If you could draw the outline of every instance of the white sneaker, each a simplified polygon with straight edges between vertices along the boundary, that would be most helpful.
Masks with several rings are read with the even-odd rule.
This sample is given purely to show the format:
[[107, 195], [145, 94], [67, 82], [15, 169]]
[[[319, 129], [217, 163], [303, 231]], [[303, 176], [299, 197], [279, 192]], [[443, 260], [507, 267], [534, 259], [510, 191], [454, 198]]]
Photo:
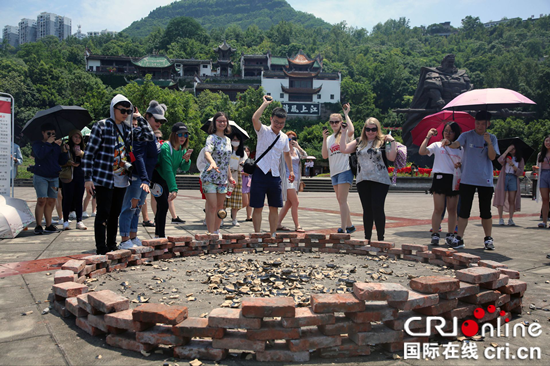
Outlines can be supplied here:
[[76, 218], [76, 213], [75, 211], [71, 211], [69, 215], [69, 219], [74, 220], [76, 220], [77, 216]]
[[63, 230], [70, 230], [69, 223], [70, 222], [62, 222], [63, 228]]
[[222, 235], [219, 230], [214, 231], [212, 234], [214, 235], [218, 235], [218, 236], [220, 240], [222, 239]]
[[[61, 225], [65, 226], [65, 221], [64, 223], [63, 219], [59, 219], [58, 221], [58, 225]], [[66, 223], [70, 223], [72, 221], [70, 220]]]
[[224, 225], [224, 221], [222, 218], [220, 226], [221, 227], [225, 226]]
[[96, 212], [92, 212], [91, 217], [95, 217], [96, 216]]
[[515, 224], [513, 220], [511, 219], [509, 219], [508, 222], [508, 226], [515, 226]]
[[85, 219], [90, 217], [90, 216], [85, 210], [82, 215], [82, 218]]
[[82, 230], [87, 230], [87, 228], [83, 222], [82, 221], [78, 221], [80, 222], [77, 222], [76, 227], [77, 229]]
[[505, 224], [504, 219], [500, 218], [502, 219], [499, 219], [499, 226], [504, 226]]
[[142, 245], [142, 243], [140, 239], [136, 237], [130, 240], [132, 241], [132, 242], [135, 247], [143, 246]]
[[119, 244], [118, 248], [121, 249], [129, 249], [133, 247], [134, 247], [134, 245], [132, 241], [130, 239]]
[[240, 227], [240, 224], [239, 223], [236, 219], [232, 221], [232, 225], [236, 227]]

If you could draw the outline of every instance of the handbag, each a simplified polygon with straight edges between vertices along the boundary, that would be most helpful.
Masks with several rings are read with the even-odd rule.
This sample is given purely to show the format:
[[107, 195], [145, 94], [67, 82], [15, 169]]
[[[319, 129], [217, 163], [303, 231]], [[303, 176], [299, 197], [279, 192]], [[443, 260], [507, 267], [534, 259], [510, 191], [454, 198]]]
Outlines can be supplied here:
[[280, 132], [279, 134], [274, 141], [264, 152], [260, 157], [256, 160], [249, 158], [244, 162], [243, 167], [243, 171], [248, 174], [251, 175], [253, 174], [256, 168], [257, 163], [264, 157], [275, 144], [278, 140], [280, 137]]
[[[459, 191], [460, 184], [461, 178], [461, 169], [455, 167], [453, 175], [452, 188], [453, 191]], [[447, 155], [450, 159], [454, 166], [455, 163], [456, 164], [452, 158], [450, 152], [448, 151], [446, 145], [445, 148]]]
[[73, 176], [73, 167], [71, 166], [64, 166], [59, 174], [59, 179], [61, 182], [66, 184], [72, 182]]
[[[354, 152], [349, 154], [349, 165], [352, 172], [353, 176], [357, 176], [358, 165], [358, 161], [356, 151]], [[356, 139], [356, 144], [360, 143], [359, 142], [359, 138]]]

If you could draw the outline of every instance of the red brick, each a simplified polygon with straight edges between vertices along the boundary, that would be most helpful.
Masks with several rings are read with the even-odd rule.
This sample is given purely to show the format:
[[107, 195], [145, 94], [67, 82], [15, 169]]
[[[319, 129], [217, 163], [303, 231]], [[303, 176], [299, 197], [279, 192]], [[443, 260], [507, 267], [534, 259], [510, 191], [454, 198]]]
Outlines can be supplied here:
[[459, 280], [453, 278], [440, 276], [426, 276], [422, 277], [415, 278], [410, 281], [410, 287], [414, 290], [423, 293], [430, 293], [428, 294], [446, 292], [459, 290], [460, 286], [459, 284]]
[[227, 357], [228, 349], [222, 349], [212, 348], [212, 340], [191, 340], [187, 345], [175, 347], [174, 350], [174, 357], [184, 359], [197, 359], [213, 361], [221, 361]]
[[434, 305], [439, 302], [439, 294], [423, 294], [413, 291], [409, 291], [408, 301], [388, 301], [388, 305], [391, 307], [402, 310], [413, 310], [417, 308], [425, 307]]
[[403, 331], [399, 331], [393, 330], [387, 327], [383, 324], [374, 324], [371, 332], [362, 332], [349, 334], [348, 337], [355, 343], [359, 345], [373, 345], [387, 343], [398, 342], [403, 339]]
[[287, 341], [288, 346], [291, 351], [296, 352], [300, 352], [320, 349], [328, 347], [333, 347], [341, 345], [341, 336], [328, 336], [324, 335], [317, 329], [308, 329], [304, 330], [300, 339], [292, 340]]
[[507, 275], [510, 279], [520, 279], [520, 273], [517, 271], [503, 268], [499, 268], [500, 273]]
[[353, 286], [354, 293], [360, 300], [377, 301], [406, 301], [408, 298], [409, 290], [400, 284], [388, 283], [359, 283], [355, 282]]
[[261, 352], [256, 352], [256, 361], [261, 362], [308, 362], [310, 358], [310, 354], [308, 351], [298, 352], [294, 352], [288, 349], [286, 345], [283, 343], [276, 342], [271, 348]]
[[351, 234], [341, 233], [332, 233], [334, 234], [330, 234], [329, 237], [330, 240], [348, 240], [351, 238]]
[[168, 243], [169, 240], [166, 238], [158, 238], [154, 239], [142, 240], [142, 245], [151, 247], [160, 246]]
[[365, 311], [365, 305], [364, 301], [359, 300], [352, 294], [313, 294], [311, 297], [311, 307], [315, 313], [349, 312]]
[[154, 251], [155, 250], [151, 247], [144, 246], [141, 246], [137, 247], [133, 247], [128, 250], [130, 250], [132, 254], [143, 254]]
[[428, 263], [439, 266], [445, 266], [448, 264], [446, 263], [440, 259], [430, 259], [429, 258]]
[[193, 237], [191, 236], [181, 236], [177, 237], [171, 236], [169, 236], [167, 237], [168, 241], [175, 243], [185, 242], [189, 242], [193, 240]]
[[104, 315], [104, 319], [106, 324], [111, 327], [133, 331], [142, 331], [153, 327], [156, 323], [148, 323], [133, 321], [132, 312], [134, 310], [129, 309], [117, 312]]
[[[256, 341], [247, 339], [245, 331], [232, 330], [228, 330], [223, 338], [217, 339], [212, 339], [212, 346], [215, 348], [227, 349], [248, 350], [258, 352], [264, 351], [266, 342], [264, 341]], [[258, 318], [253, 320], [259, 320]]]
[[86, 317], [89, 313], [78, 305], [78, 301], [76, 297], [70, 297], [72, 298], [67, 298], [65, 301], [65, 308], [76, 317]]
[[136, 340], [141, 343], [145, 343], [150, 344], [157, 345], [161, 344], [166, 345], [173, 345], [178, 346], [186, 344], [190, 341], [190, 337], [179, 337], [175, 335], [172, 330], [172, 326], [168, 325], [157, 325], [145, 331], [136, 332]]
[[366, 323], [371, 322], [391, 320], [396, 318], [398, 314], [398, 310], [389, 308], [387, 303], [383, 301], [377, 301], [375, 302], [367, 302], [365, 311], [361, 312], [346, 312], [345, 316], [351, 320], [356, 323]]
[[245, 318], [242, 314], [242, 310], [238, 309], [216, 308], [209, 313], [208, 320], [208, 326], [216, 328], [216, 327], [221, 328], [249, 329], [261, 329], [261, 319], [257, 318]]
[[289, 297], [258, 298], [247, 297], [242, 299], [241, 303], [242, 315], [246, 317], [258, 318], [269, 317], [285, 317], [290, 318], [295, 316], [295, 303], [293, 299]]
[[98, 336], [104, 334], [104, 332], [97, 328], [90, 325], [87, 319], [87, 317], [77, 317], [76, 320], [76, 326], [80, 328], [86, 332], [87, 333], [93, 336]]
[[320, 247], [319, 252], [324, 253], [330, 253], [335, 254], [340, 253], [340, 251], [339, 249], [331, 248], [321, 248]]
[[121, 270], [126, 268], [128, 264], [126, 263], [119, 263], [117, 264], [112, 264], [107, 268], [107, 272], [112, 272]]
[[177, 325], [173, 326], [173, 330], [174, 334], [180, 337], [196, 338], [222, 338], [225, 333], [225, 329], [221, 328], [208, 327], [208, 319], [204, 318], [190, 317], [185, 320]]
[[448, 248], [432, 248], [431, 250], [436, 256], [443, 257], [452, 257], [455, 252], [456, 254], [456, 250]]
[[505, 311], [511, 311], [511, 310], [516, 308], [521, 307], [522, 303], [522, 299], [520, 298], [511, 298], [509, 302], [502, 305], [502, 309]]
[[388, 249], [387, 253], [389, 254], [398, 255], [399, 255], [399, 256], [403, 254], [403, 250], [400, 248], [390, 248], [392, 249]]
[[129, 308], [129, 300], [126, 298], [110, 290], [104, 290], [96, 292], [89, 293], [88, 297], [88, 301], [90, 305], [98, 310], [103, 313], [108, 313], [120, 311], [125, 310]]
[[157, 260], [170, 259], [175, 257], [174, 253], [169, 252], [158, 256], [158, 257], [154, 258]]
[[154, 250], [149, 252], [143, 253], [142, 256], [144, 258], [152, 258], [156, 256], [162, 255], [164, 254], [164, 250], [162, 249], [157, 249], [159, 250]]
[[53, 285], [52, 288], [54, 294], [63, 297], [63, 298], [74, 297], [88, 292], [88, 286], [82, 284], [78, 284], [74, 282], [65, 282]]
[[282, 318], [282, 326], [286, 328], [297, 328], [301, 327], [322, 325], [331, 324], [335, 324], [335, 318], [333, 314], [318, 314], [314, 313], [310, 307], [304, 307], [300, 308], [295, 308], [295, 318]]
[[428, 260], [418, 255], [403, 254], [402, 259], [404, 260], [413, 261], [421, 263], [422, 263]]
[[500, 295], [498, 301], [497, 299], [496, 306], [499, 307], [500, 307], [507, 303], [509, 303], [511, 299], [511, 295], [507, 294], [502, 294], [504, 295]]
[[479, 266], [484, 267], [495, 269], [499, 269], [503, 268], [504, 269], [508, 268], [507, 265], [495, 261], [489, 260], [480, 260], [478, 264]]
[[53, 301], [53, 307], [58, 314], [62, 317], [66, 318], [72, 316], [73, 314], [66, 308], [65, 304], [65, 300], [64, 297], [62, 301]]
[[479, 256], [473, 255], [468, 253], [460, 252], [457, 252], [453, 253], [453, 258], [462, 262], [471, 263], [475, 263], [479, 262], [480, 258]]
[[182, 253], [183, 257], [196, 256], [198, 256], [203, 254], [205, 253], [201, 250], [193, 250], [195, 251], [191, 251]]
[[135, 337], [135, 333], [127, 332], [119, 335], [109, 334], [106, 338], [106, 343], [113, 347], [115, 347], [133, 351], [135, 352], [139, 352], [143, 351], [147, 352], [152, 350], [156, 346], [149, 344], [144, 344], [136, 341]]
[[267, 247], [269, 248], [264, 248], [264, 252], [279, 252], [281, 253], [286, 251], [285, 248], [271, 247]]
[[501, 273], [497, 270], [484, 267], [473, 267], [471, 268], [464, 269], [455, 272], [456, 277], [460, 280], [465, 282], [477, 284], [487, 282], [499, 280], [498, 279]]
[[391, 249], [395, 247], [395, 243], [391, 242], [379, 241], [371, 241], [370, 244], [370, 246], [378, 248], [387, 250]]
[[404, 344], [407, 343], [421, 343], [421, 344], [430, 342], [429, 341], [429, 337], [404, 337], [403, 341], [397, 342], [387, 343], [383, 344], [383, 348], [385, 351], [392, 352], [396, 352], [404, 350]]
[[414, 311], [423, 314], [433, 316], [441, 314], [452, 310], [456, 307], [458, 303], [457, 298], [452, 300], [440, 300], [437, 304], [430, 306], [414, 309]]
[[490, 302], [492, 302], [498, 300], [500, 293], [492, 290], [486, 290], [474, 295], [463, 297], [460, 298], [460, 301], [473, 304], [484, 304]]
[[508, 294], [515, 294], [520, 293], [526, 291], [527, 287], [527, 283], [524, 282], [519, 280], [514, 279], [510, 279], [507, 285], [500, 287], [498, 290], [503, 293]]
[[54, 277], [54, 284], [58, 284], [66, 282], [75, 282], [78, 276], [71, 270], [59, 270], [55, 272]]
[[300, 330], [297, 328], [284, 328], [282, 325], [282, 321], [278, 320], [263, 320], [261, 329], [257, 330], [247, 330], [247, 338], [250, 340], [283, 340], [296, 339], [300, 338]]
[[439, 294], [440, 298], [445, 299], [454, 299], [472, 295], [477, 294], [479, 291], [479, 285], [475, 284], [471, 284], [464, 282], [460, 281], [460, 288], [459, 290], [442, 293]]
[[459, 301], [456, 307], [453, 309], [449, 311], [442, 314], [440, 315], [443, 317], [447, 319], [451, 319], [455, 318], [460, 319], [464, 319], [473, 316], [473, 312], [478, 306], [473, 304], [469, 304], [463, 303]]
[[[110, 260], [118, 260], [127, 257], [128, 257], [133, 253], [129, 250], [115, 250], [117, 251], [113, 251], [106, 253], [107, 258]], [[145, 239], [144, 242], [146, 241]]]
[[107, 268], [102, 268], [92, 272], [89, 274], [88, 275], [89, 278], [94, 278], [98, 277], [107, 273]]
[[345, 317], [340, 316], [336, 316], [335, 324], [323, 325], [318, 326], [319, 331], [324, 335], [331, 336], [336, 336], [336, 335], [353, 333], [370, 331], [371, 327], [371, 323], [355, 323], [351, 320]]
[[64, 270], [69, 270], [73, 272], [73, 273], [77, 273], [81, 272], [84, 268], [86, 264], [86, 261], [82, 260], [71, 259], [63, 265], [62, 265], [61, 269]]
[[427, 245], [413, 244], [402, 244], [401, 247], [403, 250], [407, 250], [419, 252], [423, 252], [428, 251], [428, 247]]
[[308, 239], [320, 240], [321, 239], [326, 239], [326, 235], [325, 234], [313, 233], [307, 233], [306, 235], [305, 233], [305, 238]]
[[87, 256], [80, 259], [83, 260], [87, 263], [85, 264], [97, 264], [104, 263], [108, 261], [107, 257], [104, 255], [89, 255], [91, 256]]
[[104, 319], [104, 315], [98, 315], [88, 314], [88, 323], [92, 326], [97, 328], [106, 333], [109, 333], [109, 330], [107, 324], [106, 324]]
[[251, 239], [255, 239], [270, 238], [271, 236], [271, 234], [269, 233], [250, 233], [250, 237]]
[[242, 252], [254, 253], [255, 251], [255, 249], [253, 248], [244, 248], [240, 249], [233, 249], [232, 252], [235, 253], [244, 253]]
[[80, 276], [85, 276], [94, 271], [97, 269], [96, 266], [97, 268], [96, 264], [89, 264], [91, 265], [86, 265], [84, 269], [80, 272]]
[[417, 256], [426, 259], [436, 259], [436, 255], [432, 252], [430, 251], [427, 251], [423, 252], [417, 252]]
[[92, 307], [88, 300], [88, 293], [87, 293], [80, 295], [76, 296], [77, 301], [79, 306], [84, 309], [87, 313], [98, 314], [100, 314], [100, 312]]
[[508, 283], [510, 278], [506, 275], [500, 273], [500, 275], [498, 279], [494, 281], [481, 283], [480, 287], [488, 289], [497, 289], [501, 287], [506, 286]]
[[173, 325], [179, 324], [187, 318], [188, 314], [188, 308], [184, 306], [171, 306], [160, 304], [151, 303], [141, 305], [134, 309], [132, 315], [134, 320], [149, 323], [159, 323]]
[[342, 337], [342, 344], [338, 346], [319, 349], [319, 356], [322, 358], [327, 358], [334, 359], [354, 357], [363, 356], [367, 356], [371, 353], [370, 346], [366, 345], [361, 346], [356, 344], [347, 337]]
[[399, 311], [397, 319], [393, 320], [386, 321], [382, 322], [389, 328], [393, 330], [404, 330], [404, 325], [407, 320], [411, 317], [419, 317], [422, 319], [414, 321], [409, 324], [409, 329], [416, 330], [420, 329], [421, 330], [426, 328], [426, 323], [425, 319], [426, 317], [418, 314], [411, 311]]

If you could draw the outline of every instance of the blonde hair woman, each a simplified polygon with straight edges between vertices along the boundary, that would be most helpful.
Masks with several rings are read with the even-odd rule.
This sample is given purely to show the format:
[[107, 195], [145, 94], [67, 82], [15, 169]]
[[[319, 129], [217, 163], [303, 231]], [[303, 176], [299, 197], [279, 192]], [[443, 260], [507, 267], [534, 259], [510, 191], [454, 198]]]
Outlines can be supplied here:
[[[332, 131], [332, 135], [327, 127], [323, 127], [323, 134], [322, 157], [329, 160], [329, 166], [332, 183], [339, 204], [341, 220], [341, 225], [337, 233], [352, 233], [356, 230], [351, 221], [349, 206], [347, 202], [348, 194], [353, 182], [353, 175], [349, 163], [349, 155], [342, 152], [340, 148], [341, 140], [346, 143], [353, 139], [354, 135], [354, 128], [351, 119], [349, 118], [350, 104], [344, 104], [343, 110], [346, 121], [346, 130], [344, 134], [343, 130], [343, 117], [338, 113], [331, 114], [329, 120]], [[343, 134], [346, 138], [342, 139]]]
[[397, 155], [397, 146], [392, 136], [382, 134], [380, 122], [375, 118], [372, 117], [367, 119], [361, 133], [359, 138], [347, 144], [343, 139], [340, 143], [340, 151], [344, 154], [356, 152], [358, 161], [356, 180], [357, 188], [363, 209], [363, 219], [365, 235], [365, 239], [371, 241], [373, 222], [376, 226], [378, 241], [383, 241], [385, 233], [385, 215], [384, 208], [386, 196], [390, 185], [390, 179], [383, 155], [384, 153], [387, 160], [394, 161]]

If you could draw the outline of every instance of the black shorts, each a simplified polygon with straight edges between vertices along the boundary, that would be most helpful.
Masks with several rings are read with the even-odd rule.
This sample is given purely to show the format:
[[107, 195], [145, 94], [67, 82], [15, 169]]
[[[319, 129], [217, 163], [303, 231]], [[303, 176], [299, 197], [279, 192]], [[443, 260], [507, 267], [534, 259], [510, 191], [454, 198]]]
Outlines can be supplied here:
[[250, 192], [250, 197], [249, 206], [255, 208], [264, 208], [265, 197], [267, 194], [268, 202], [269, 207], [283, 207], [281, 177], [273, 177], [270, 171], [266, 174], [257, 166], [252, 176]]
[[459, 191], [460, 193], [460, 206], [459, 217], [462, 218], [468, 219], [470, 216], [474, 196], [476, 189], [478, 193], [480, 216], [483, 219], [492, 219], [491, 208], [491, 204], [492, 198], [494, 191], [493, 187], [478, 186], [463, 184], [461, 182]]
[[452, 187], [453, 179], [453, 174], [438, 173], [434, 173], [433, 178], [432, 185], [430, 189], [430, 193], [442, 194], [446, 196], [457, 196], [459, 193], [459, 191], [453, 191]]

